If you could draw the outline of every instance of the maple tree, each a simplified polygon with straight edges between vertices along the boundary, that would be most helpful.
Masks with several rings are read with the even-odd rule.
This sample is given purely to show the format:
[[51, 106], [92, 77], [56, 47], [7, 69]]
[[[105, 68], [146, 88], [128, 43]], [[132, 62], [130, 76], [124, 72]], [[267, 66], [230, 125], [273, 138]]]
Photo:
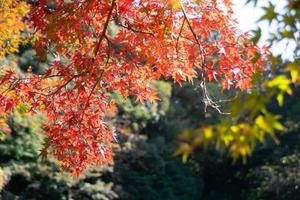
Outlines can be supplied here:
[[[190, 1], [168, 0], [154, 0], [150, 1], [142, 0], [115, 0], [109, 1], [87, 0], [70, 1], [60, 0], [38, 0], [31, 3], [31, 10], [26, 18], [30, 27], [34, 29], [36, 39], [34, 46], [39, 57], [44, 58], [50, 49], [54, 50], [56, 56], [51, 66], [42, 74], [34, 74], [29, 71], [26, 75], [18, 75], [11, 69], [5, 68], [1, 76], [0, 87], [0, 115], [4, 118], [13, 108], [24, 109], [32, 113], [41, 112], [49, 119], [45, 126], [46, 138], [42, 156], [46, 156], [50, 146], [52, 154], [60, 161], [63, 168], [72, 170], [76, 175], [92, 164], [111, 162], [112, 152], [112, 145], [116, 137], [116, 132], [105, 123], [105, 112], [114, 109], [115, 101], [110, 94], [113, 90], [126, 98], [134, 95], [138, 102], [148, 101], [153, 102], [159, 98], [153, 89], [151, 83], [162, 78], [171, 79], [180, 84], [184, 81], [192, 83], [194, 79], [198, 79], [203, 90], [208, 81], [215, 81], [220, 83], [223, 89], [236, 88], [243, 90], [250, 88], [252, 77], [255, 73], [262, 69], [264, 56], [264, 52], [251, 42], [247, 34], [240, 34], [236, 27], [237, 23], [234, 18], [232, 9], [233, 3], [229, 0], [198, 0]], [[208, 96], [205, 100], [206, 106], [218, 107]], [[116, 27], [116, 34], [109, 31], [111, 27]]]

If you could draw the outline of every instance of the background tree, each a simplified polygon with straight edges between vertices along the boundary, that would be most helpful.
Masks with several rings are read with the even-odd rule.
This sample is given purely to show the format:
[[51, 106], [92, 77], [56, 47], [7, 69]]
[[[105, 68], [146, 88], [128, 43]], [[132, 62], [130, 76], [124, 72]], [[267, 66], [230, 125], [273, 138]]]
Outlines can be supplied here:
[[25, 25], [23, 19], [26, 14], [29, 10], [29, 6], [27, 5], [25, 1], [5, 0], [1, 0], [0, 3], [0, 16], [1, 20], [0, 25], [1, 32], [0, 33], [0, 57], [4, 57], [6, 53], [12, 52], [16, 52], [18, 51], [18, 47], [21, 42], [25, 42], [25, 36], [21, 37], [21, 32], [25, 30]]

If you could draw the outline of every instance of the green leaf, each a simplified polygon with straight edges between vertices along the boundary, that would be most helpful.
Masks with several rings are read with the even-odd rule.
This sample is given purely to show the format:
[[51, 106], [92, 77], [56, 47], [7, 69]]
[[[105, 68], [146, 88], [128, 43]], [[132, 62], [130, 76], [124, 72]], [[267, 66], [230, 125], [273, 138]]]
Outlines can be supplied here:
[[22, 103], [17, 106], [17, 110], [21, 115], [25, 115], [24, 114], [28, 113], [29, 109], [27, 105], [26, 104], [22, 104]]
[[270, 24], [275, 18], [276, 20], [278, 15], [275, 11], [275, 6], [270, 2], [269, 1], [269, 6], [265, 7], [262, 7], [262, 8], [265, 12], [265, 14], [258, 20], [260, 21], [264, 20], [268, 20]]
[[259, 27], [257, 30], [252, 31], [254, 35], [251, 39], [252, 41], [252, 42], [256, 43], [260, 40], [262, 31]]

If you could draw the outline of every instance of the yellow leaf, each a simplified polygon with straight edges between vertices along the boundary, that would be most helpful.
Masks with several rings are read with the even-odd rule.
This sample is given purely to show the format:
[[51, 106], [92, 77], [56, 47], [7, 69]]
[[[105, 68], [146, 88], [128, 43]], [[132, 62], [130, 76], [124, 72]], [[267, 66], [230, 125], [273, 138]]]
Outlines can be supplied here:
[[177, 9], [181, 8], [181, 4], [180, 0], [169, 0], [169, 4], [171, 5], [173, 9], [177, 10]]
[[208, 140], [212, 138], [213, 136], [212, 128], [204, 128], [204, 138]]
[[248, 145], [245, 144], [241, 144], [243, 145], [240, 145], [239, 149], [240, 153], [243, 157], [249, 155], [250, 155], [251, 151]]
[[294, 84], [297, 80], [299, 75], [299, 71], [297, 70], [292, 70], [290, 71], [291, 73], [292, 81]]
[[225, 144], [225, 145], [229, 145], [230, 143], [234, 138], [232, 134], [224, 134], [221, 139], [222, 139]]
[[270, 133], [270, 134], [274, 134], [274, 130], [270, 127], [269, 126], [267, 122], [266, 122], [264, 117], [260, 115], [260, 116], [257, 117], [255, 121], [255, 124], [264, 131]]
[[279, 122], [275, 122], [274, 121], [273, 126], [276, 130], [283, 131], [285, 130], [285, 127]]
[[185, 163], [187, 162], [189, 154], [188, 153], [184, 153], [182, 156], [182, 162]]
[[239, 131], [239, 127], [238, 126], [234, 126], [234, 125], [230, 127], [231, 131], [235, 133], [237, 133]]
[[283, 106], [284, 98], [284, 94], [283, 93], [279, 93], [277, 96], [277, 99], [279, 106]]
[[277, 75], [279, 76], [275, 76], [272, 80], [266, 81], [265, 86], [270, 89], [273, 90], [278, 91], [278, 90], [283, 93], [288, 93], [286, 94], [292, 95], [292, 90], [290, 86], [290, 85], [292, 82], [289, 78], [284, 75]]
[[297, 61], [294, 63], [289, 64], [287, 68], [288, 68], [288, 71], [290, 71], [292, 82], [295, 83], [299, 80], [300, 76], [299, 78], [300, 72], [300, 61], [297, 62]]
[[270, 88], [274, 87], [278, 87], [284, 85], [289, 85], [291, 81], [285, 76], [283, 75], [279, 75], [275, 77], [273, 77], [275, 78], [266, 82], [266, 86]]

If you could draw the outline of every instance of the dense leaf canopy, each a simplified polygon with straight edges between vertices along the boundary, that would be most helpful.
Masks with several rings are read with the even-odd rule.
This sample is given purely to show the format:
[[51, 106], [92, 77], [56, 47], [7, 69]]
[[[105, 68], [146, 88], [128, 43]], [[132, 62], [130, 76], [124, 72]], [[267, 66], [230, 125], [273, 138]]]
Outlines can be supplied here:
[[[34, 45], [40, 59], [45, 59], [49, 51], [55, 55], [52, 65], [41, 74], [32, 74], [29, 67], [27, 75], [18, 75], [11, 69], [5, 68], [1, 75], [0, 90], [0, 115], [5, 117], [9, 111], [15, 107], [33, 113], [40, 112], [46, 115], [48, 119], [45, 127], [47, 139], [41, 155], [46, 156], [49, 146], [51, 151], [61, 162], [63, 168], [70, 169], [77, 174], [92, 164], [111, 162], [111, 148], [116, 136], [114, 129], [108, 126], [105, 121], [105, 113], [114, 109], [115, 101], [110, 92], [117, 92], [125, 98], [133, 96], [139, 102], [149, 101], [153, 102], [159, 98], [152, 89], [152, 81], [162, 79], [171, 79], [180, 84], [185, 81], [193, 83], [195, 78], [200, 82], [200, 86], [205, 89], [207, 81], [217, 81], [223, 89], [238, 88], [242, 90], [251, 88], [251, 77], [263, 67], [264, 52], [251, 42], [247, 34], [240, 34], [236, 27], [236, 23], [233, 14], [231, 0], [199, 0], [195, 1], [161, 0], [146, 1], [122, 0], [103, 1], [93, 0], [68, 1], [62, 0], [38, 0], [31, 3], [29, 13], [24, 19], [32, 31]], [[0, 15], [10, 13], [20, 16], [11, 8], [23, 3], [19, 1], [10, 1], [12, 6], [7, 7], [0, 5]], [[10, 51], [4, 46], [1, 50], [2, 55]], [[216, 105], [211, 100], [207, 98], [206, 105]], [[19, 32], [24, 28], [20, 24]]]

